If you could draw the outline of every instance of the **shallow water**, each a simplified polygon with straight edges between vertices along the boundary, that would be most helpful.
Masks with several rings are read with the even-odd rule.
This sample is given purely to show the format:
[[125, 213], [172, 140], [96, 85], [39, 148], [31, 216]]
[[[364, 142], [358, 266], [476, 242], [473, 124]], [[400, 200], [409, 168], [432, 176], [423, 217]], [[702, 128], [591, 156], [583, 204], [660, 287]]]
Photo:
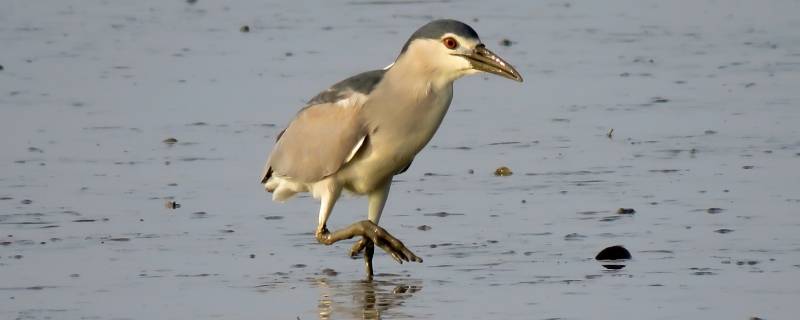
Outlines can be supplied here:
[[[351, 318], [576, 319], [644, 318], [787, 319], [798, 313], [800, 266], [800, 170], [800, 91], [799, 5], [791, 1], [752, 2], [714, 1], [511, 2], [448, 1], [428, 3], [393, 1], [320, 2], [314, 7], [297, 3], [142, 1], [124, 4], [101, 1], [40, 2], [12, 0], [0, 12], [0, 204], [0, 318], [227, 319], [347, 319]], [[306, 197], [283, 204], [272, 203], [256, 181], [274, 137], [305, 100], [342, 77], [390, 63], [409, 34], [429, 19], [445, 16], [470, 22], [490, 48], [514, 64], [527, 80], [521, 85], [498, 77], [478, 76], [458, 81], [452, 108], [436, 137], [395, 184], [381, 223], [426, 261], [421, 264], [396, 264], [381, 252], [376, 255], [376, 281], [363, 283], [363, 262], [346, 257], [351, 241], [327, 247], [314, 243], [317, 204]], [[333, 228], [365, 218], [366, 199], [351, 198], [340, 201], [330, 220]], [[634, 257], [622, 270], [606, 270], [594, 258], [605, 246], [624, 245]], [[502, 178], [492, 174], [502, 165], [514, 172]], [[635, 214], [617, 214], [618, 208], [634, 208]], [[166, 201], [175, 201], [181, 208], [166, 209]]]

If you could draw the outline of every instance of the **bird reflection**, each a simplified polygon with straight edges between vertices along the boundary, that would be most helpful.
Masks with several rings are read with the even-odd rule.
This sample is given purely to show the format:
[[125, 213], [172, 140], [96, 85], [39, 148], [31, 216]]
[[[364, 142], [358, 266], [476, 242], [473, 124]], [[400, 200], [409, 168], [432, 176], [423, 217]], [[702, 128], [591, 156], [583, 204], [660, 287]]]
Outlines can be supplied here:
[[396, 279], [365, 281], [338, 281], [328, 278], [318, 278], [315, 282], [320, 291], [320, 298], [318, 304], [319, 319], [323, 320], [334, 319], [381, 319], [382, 315], [390, 315], [396, 317], [410, 318], [412, 316], [393, 309], [404, 304], [405, 300], [409, 298], [415, 293], [421, 290], [421, 281], [410, 279]]

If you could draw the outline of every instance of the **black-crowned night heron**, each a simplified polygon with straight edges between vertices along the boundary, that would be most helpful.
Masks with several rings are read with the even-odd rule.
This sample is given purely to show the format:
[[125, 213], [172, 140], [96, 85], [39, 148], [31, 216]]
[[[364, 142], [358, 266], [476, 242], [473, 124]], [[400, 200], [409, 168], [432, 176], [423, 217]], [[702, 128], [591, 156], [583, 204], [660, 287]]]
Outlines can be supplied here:
[[[434, 135], [447, 111], [453, 96], [453, 82], [463, 76], [484, 71], [522, 82], [522, 77], [512, 66], [486, 48], [472, 27], [456, 20], [437, 20], [420, 27], [406, 42], [394, 63], [384, 69], [365, 72], [341, 81], [311, 99], [308, 103], [279, 135], [261, 176], [261, 182], [277, 201], [283, 201], [300, 192], [308, 192], [321, 201], [316, 237], [319, 242], [327, 245], [357, 236], [363, 237], [351, 248], [351, 257], [365, 249], [366, 271], [369, 279], [373, 275], [372, 260], [374, 245], [378, 245], [400, 263], [404, 261], [423, 262], [399, 240], [378, 225], [390, 188], [392, 177], [407, 170], [416, 155]], [[331, 232], [326, 228], [326, 222], [342, 190], [368, 196], [368, 220], [357, 222], [343, 229]]]

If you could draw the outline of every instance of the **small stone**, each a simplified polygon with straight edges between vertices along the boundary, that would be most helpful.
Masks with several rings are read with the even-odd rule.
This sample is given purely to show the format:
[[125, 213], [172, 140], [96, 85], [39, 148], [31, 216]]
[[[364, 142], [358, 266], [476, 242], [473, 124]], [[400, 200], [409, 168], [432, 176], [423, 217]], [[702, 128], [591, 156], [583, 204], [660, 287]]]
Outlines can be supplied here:
[[595, 259], [600, 262], [603, 267], [607, 269], [616, 270], [624, 268], [626, 266], [623, 262], [632, 258], [631, 254], [627, 249], [620, 245], [616, 245], [604, 249], [596, 255]]
[[473, 169], [469, 169], [468, 172], [470, 174], [474, 174], [474, 170]]
[[608, 247], [604, 249], [596, 255], [595, 260], [614, 260], [627, 259], [631, 259], [632, 257], [630, 253], [627, 249], [620, 245], [616, 245], [614, 246]]
[[636, 213], [635, 209], [631, 208], [619, 208], [617, 211], [618, 214], [632, 214]]
[[29, 199], [23, 199], [25, 200], [21, 200], [20, 203], [23, 204], [28, 205], [33, 203], [33, 201]]
[[329, 268], [326, 268], [322, 270], [322, 274], [326, 275], [327, 276], [337, 276], [338, 274], [338, 272], [333, 269]]
[[169, 200], [165, 202], [165, 207], [169, 209], [176, 209], [181, 207], [182, 206], [178, 203], [174, 201], [170, 200]]
[[513, 45], [515, 43], [509, 39], [505, 38], [501, 40], [500, 43], [501, 46], [509, 47]]
[[712, 207], [707, 209], [706, 212], [710, 214], [715, 214], [720, 213], [724, 210], [721, 208]]
[[248, 25], [244, 25], [240, 27], [240, 32], [245, 33], [251, 32], [250, 31], [250, 27]]
[[726, 234], [734, 231], [735, 230], [724, 228], [720, 229], [718, 229], [714, 231], [714, 232], [722, 234]]
[[495, 176], [509, 176], [513, 174], [513, 173], [510, 168], [509, 168], [505, 166], [500, 166], [502, 167], [497, 168], [494, 173]]
[[251, 254], [249, 255], [250, 259], [253, 259], [257, 256], [255, 254]]
[[427, 225], [421, 225], [417, 227], [417, 229], [423, 231], [427, 231], [432, 229], [433, 228]]
[[661, 97], [653, 97], [651, 100], [652, 103], [666, 103], [670, 101], [669, 99]]
[[749, 169], [753, 169], [755, 167], [752, 165], [746, 165], [742, 166], [742, 169], [749, 170]]
[[173, 145], [177, 143], [179, 141], [175, 138], [171, 137], [161, 141], [164, 143], [168, 145]]
[[0, 67], [0, 71], [4, 70], [4, 68], [1, 64]]

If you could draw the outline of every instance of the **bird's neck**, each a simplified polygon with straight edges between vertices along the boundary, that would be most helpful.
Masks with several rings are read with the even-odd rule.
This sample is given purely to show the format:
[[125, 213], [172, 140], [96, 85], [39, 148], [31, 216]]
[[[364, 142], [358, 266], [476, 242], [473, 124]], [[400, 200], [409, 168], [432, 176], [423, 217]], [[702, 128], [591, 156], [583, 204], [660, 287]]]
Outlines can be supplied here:
[[420, 56], [426, 53], [421, 51], [411, 51], [399, 57], [387, 71], [385, 75], [389, 83], [395, 84], [399, 89], [405, 91], [405, 95], [413, 96], [419, 99], [422, 99], [432, 94], [451, 91], [453, 83], [459, 76], [455, 74], [450, 74], [431, 64], [425, 62], [429, 60]]

